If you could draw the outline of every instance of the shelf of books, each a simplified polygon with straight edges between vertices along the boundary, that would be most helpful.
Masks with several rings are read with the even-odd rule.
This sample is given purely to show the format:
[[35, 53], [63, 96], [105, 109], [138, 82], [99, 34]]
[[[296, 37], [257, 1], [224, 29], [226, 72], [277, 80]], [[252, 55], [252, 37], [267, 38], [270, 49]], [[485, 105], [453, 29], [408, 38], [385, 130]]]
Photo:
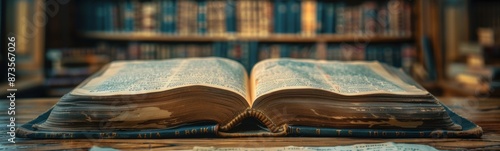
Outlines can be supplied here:
[[[52, 69], [48, 77], [65, 77], [74, 73], [85, 76], [95, 72], [95, 68], [114, 60], [144, 60], [214, 56], [228, 58], [238, 61], [249, 71], [256, 62], [264, 59], [281, 57], [353, 61], [358, 60], [379, 61], [408, 70], [416, 60], [415, 34], [412, 20], [413, 2], [402, 0], [349, 1], [335, 0], [146, 0], [91, 0], [77, 2], [78, 30], [82, 38], [92, 41], [96, 45], [83, 48], [54, 48], [47, 51], [51, 54]], [[72, 80], [52, 80], [52, 85], [71, 85], [85, 78], [69, 78]]]
[[298, 0], [175, 0], [136, 1], [132, 0], [116, 1], [106, 0], [104, 1], [83, 1], [80, 5], [81, 10], [79, 14], [83, 21], [79, 25], [83, 32], [91, 32], [83, 35], [94, 38], [126, 39], [129, 33], [132, 37], [127, 38], [142, 40], [171, 40], [176, 37], [182, 40], [195, 36], [193, 40], [199, 40], [206, 36], [207, 40], [213, 38], [220, 40], [235, 38], [269, 41], [283, 36], [292, 42], [302, 40], [310, 41], [320, 39], [326, 39], [326, 41], [352, 41], [353, 39], [369, 37], [371, 39], [391, 40], [408, 39], [412, 33], [412, 6], [409, 2], [401, 0], [377, 1], [363, 1], [354, 3], [346, 1]]
[[339, 35], [335, 34], [310, 36], [306, 36], [291, 34], [277, 34], [265, 36], [240, 36], [236, 35], [216, 36], [193, 35], [191, 36], [182, 36], [165, 34], [150, 32], [87, 32], [82, 35], [87, 38], [97, 39], [104, 40], [113, 40], [136, 41], [157, 41], [162, 42], [166, 41], [185, 42], [203, 42], [226, 41], [233, 41], [237, 40], [244, 41], [275, 42], [360, 42], [364, 43], [373, 42], [408, 42], [413, 40], [413, 36], [399, 36], [377, 35]]

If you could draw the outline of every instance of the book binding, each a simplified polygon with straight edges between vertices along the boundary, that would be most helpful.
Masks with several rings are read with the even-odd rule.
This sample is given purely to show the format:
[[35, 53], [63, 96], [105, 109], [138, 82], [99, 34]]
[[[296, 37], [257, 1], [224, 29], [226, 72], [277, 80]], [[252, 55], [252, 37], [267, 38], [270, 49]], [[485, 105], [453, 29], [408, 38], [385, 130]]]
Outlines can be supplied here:
[[[279, 126], [274, 123], [264, 114], [258, 110], [248, 109], [238, 115], [232, 120], [223, 126], [213, 123], [201, 123], [186, 125], [165, 129], [160, 129], [116, 131], [99, 130], [91, 131], [77, 131], [73, 132], [61, 131], [46, 131], [36, 130], [36, 125], [46, 121], [52, 110], [52, 108], [35, 119], [19, 127], [16, 132], [17, 136], [23, 138], [46, 139], [61, 139], [84, 138], [105, 139], [109, 138], [122, 139], [149, 139], [172, 138], [194, 138], [225, 137], [275, 137], [280, 136], [299, 137], [353, 137], [376, 138], [480, 138], [483, 132], [481, 127], [455, 113], [443, 104], [442, 104], [454, 123], [462, 126], [462, 130], [458, 131], [446, 130], [420, 130], [388, 129], [343, 129], [323, 127], [316, 127], [292, 125], [286, 125]], [[255, 118], [267, 127], [267, 131], [249, 132], [229, 132], [236, 126], [242, 122], [246, 118]]]

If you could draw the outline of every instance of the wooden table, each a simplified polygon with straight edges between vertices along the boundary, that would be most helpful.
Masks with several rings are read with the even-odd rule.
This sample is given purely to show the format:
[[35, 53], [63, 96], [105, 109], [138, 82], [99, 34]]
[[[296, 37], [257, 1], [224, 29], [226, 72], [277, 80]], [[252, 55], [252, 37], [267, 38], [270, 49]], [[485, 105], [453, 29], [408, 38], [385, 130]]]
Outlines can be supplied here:
[[[93, 146], [104, 147], [109, 147], [117, 149], [144, 150], [164, 150], [191, 149], [195, 146], [236, 147], [266, 147], [301, 146], [329, 146], [350, 145], [364, 143], [378, 143], [387, 142], [410, 143], [424, 144], [432, 146], [438, 149], [452, 150], [475, 149], [500, 150], [500, 99], [454, 98], [441, 98], [442, 101], [459, 114], [473, 121], [484, 129], [484, 136], [480, 139], [424, 139], [420, 138], [398, 139], [373, 139], [351, 138], [324, 138], [319, 137], [307, 138], [302, 137], [290, 138], [265, 138], [261, 137], [243, 138], [227, 138], [185, 139], [54, 139], [34, 140], [17, 138], [15, 144], [7, 143], [7, 139], [5, 123], [9, 120], [7, 114], [7, 100], [1, 100], [0, 105], [0, 122], [2, 130], [0, 138], [0, 150], [63, 150], [67, 149], [78, 150], [87, 150]], [[59, 99], [28, 99], [22, 100], [20, 99], [16, 101], [16, 120], [17, 124], [22, 124], [31, 120], [54, 105]]]

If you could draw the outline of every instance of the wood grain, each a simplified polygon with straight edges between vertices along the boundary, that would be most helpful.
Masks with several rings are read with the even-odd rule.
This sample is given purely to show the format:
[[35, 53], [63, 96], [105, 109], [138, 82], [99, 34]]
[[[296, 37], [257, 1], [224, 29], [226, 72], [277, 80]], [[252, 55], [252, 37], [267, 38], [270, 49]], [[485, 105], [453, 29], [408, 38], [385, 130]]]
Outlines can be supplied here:
[[[454, 111], [481, 126], [485, 132], [481, 139], [467, 139], [449, 138], [441, 139], [421, 138], [415, 139], [411, 138], [399, 139], [386, 139], [338, 138], [314, 137], [305, 138], [303, 137], [276, 137], [272, 138], [266, 137], [234, 138], [212, 138], [190, 139], [43, 139], [37, 140], [16, 138], [16, 144], [11, 144], [7, 142], [7, 136], [3, 131], [0, 140], [0, 150], [87, 150], [93, 146], [108, 147], [124, 150], [172, 150], [191, 149], [195, 146], [236, 147], [261, 147], [298, 146], [329, 146], [350, 145], [362, 143], [373, 143], [392, 142], [407, 143], [424, 144], [432, 146], [438, 149], [451, 150], [468, 150], [472, 149], [485, 150], [500, 150], [500, 99], [448, 98], [441, 98], [441, 101], [451, 108]], [[57, 99], [27, 99], [16, 101], [16, 120], [17, 124], [25, 123], [31, 120], [51, 107], [59, 100]], [[9, 118], [6, 112], [0, 112], [0, 124], [5, 125]], [[0, 109], [7, 109], [8, 105], [6, 100], [1, 100]], [[7, 130], [3, 126], [2, 131]]]

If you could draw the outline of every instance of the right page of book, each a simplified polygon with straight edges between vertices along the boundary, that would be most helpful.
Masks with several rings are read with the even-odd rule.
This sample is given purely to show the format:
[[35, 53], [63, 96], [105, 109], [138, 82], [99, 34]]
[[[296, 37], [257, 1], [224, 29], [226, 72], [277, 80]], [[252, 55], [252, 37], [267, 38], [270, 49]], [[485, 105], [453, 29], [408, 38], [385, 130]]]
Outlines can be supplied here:
[[363, 62], [359, 61], [355, 62], [326, 61], [322, 61], [299, 59], [270, 59], [257, 63], [252, 71], [251, 79], [253, 88], [252, 93], [253, 100], [263, 95], [282, 90], [293, 89], [318, 89], [343, 95], [349, 96], [358, 95], [381, 94], [408, 95], [425, 95], [429, 93], [415, 85], [404, 82], [398, 75], [389, 73], [380, 62]]

